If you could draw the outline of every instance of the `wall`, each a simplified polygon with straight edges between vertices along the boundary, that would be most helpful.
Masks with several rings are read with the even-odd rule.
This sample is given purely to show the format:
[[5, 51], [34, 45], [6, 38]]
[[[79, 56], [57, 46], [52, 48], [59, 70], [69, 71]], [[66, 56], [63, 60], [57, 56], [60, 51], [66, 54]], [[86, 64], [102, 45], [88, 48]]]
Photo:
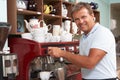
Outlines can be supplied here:
[[111, 7], [111, 29], [113, 33], [116, 37], [120, 36], [120, 17], [118, 17], [120, 14], [120, 9], [118, 10], [117, 8]]
[[[117, 6], [119, 7], [114, 7], [113, 5], [109, 7], [111, 7], [111, 10], [110, 15], [111, 15], [110, 19], [112, 24], [111, 23], [111, 27], [114, 27], [111, 29], [115, 37], [116, 37], [120, 36], [120, 16], [119, 18], [120, 12], [120, 0], [110, 0], [110, 5], [113, 4], [116, 6]], [[118, 5], [119, 2], [119, 6]], [[116, 3], [117, 3], [117, 4], [116, 5]]]
[[7, 9], [6, 6], [7, 8], [6, 1], [7, 0], [0, 0], [0, 22], [7, 22]]
[[110, 3], [120, 3], [120, 0], [110, 0]]
[[[100, 11], [100, 23], [103, 25], [109, 28], [109, 25], [110, 25], [110, 3], [117, 3], [120, 2], [120, 0], [77, 0], [79, 2], [79, 1], [84, 1], [84, 2], [97, 2], [99, 4], [99, 7], [98, 10]], [[6, 0], [0, 0], [0, 7], [2, 7], [2, 8], [0, 8], [0, 12], [2, 12], [2, 13], [0, 13], [0, 22], [7, 22], [7, 9], [6, 9]], [[72, 1], [72, 0], [71, 0]], [[74, 0], [73, 0], [74, 1]]]

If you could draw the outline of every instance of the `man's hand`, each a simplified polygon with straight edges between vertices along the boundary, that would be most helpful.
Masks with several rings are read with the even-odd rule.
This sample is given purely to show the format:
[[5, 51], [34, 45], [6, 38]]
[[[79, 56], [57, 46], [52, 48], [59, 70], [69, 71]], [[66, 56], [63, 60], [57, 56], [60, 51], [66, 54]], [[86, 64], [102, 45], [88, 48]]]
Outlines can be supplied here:
[[52, 56], [53, 57], [57, 57], [58, 58], [64, 56], [62, 54], [63, 52], [64, 51], [57, 47], [48, 47], [48, 54]]

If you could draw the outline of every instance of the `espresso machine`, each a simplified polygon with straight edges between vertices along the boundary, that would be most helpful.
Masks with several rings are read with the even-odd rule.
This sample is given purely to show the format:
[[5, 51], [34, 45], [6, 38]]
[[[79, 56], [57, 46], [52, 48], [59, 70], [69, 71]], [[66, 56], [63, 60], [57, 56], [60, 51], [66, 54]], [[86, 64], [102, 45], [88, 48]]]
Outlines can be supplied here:
[[3, 48], [5, 44], [7, 37], [8, 39], [8, 35], [9, 33], [11, 28], [10, 24], [4, 22], [0, 22], [0, 80], [14, 80], [17, 75], [18, 75], [18, 73], [17, 69], [18, 71], [17, 66], [18, 66], [17, 63], [17, 55], [13, 53], [14, 54], [11, 53], [10, 55], [9, 51], [4, 51]]
[[[77, 53], [78, 51], [78, 47], [79, 43], [78, 41], [70, 42], [50, 42], [40, 43], [32, 40], [21, 38], [20, 36], [12, 35], [13, 36], [9, 37], [8, 41], [10, 49], [11, 54], [12, 53], [16, 53], [18, 56], [18, 61], [19, 59], [18, 63], [19, 67], [18, 69], [19, 71], [19, 75], [18, 75], [16, 80], [40, 80], [40, 78], [36, 76], [39, 74], [33, 73], [39, 71], [37, 72], [39, 72], [49, 69], [46, 67], [48, 67], [52, 66], [48, 64], [52, 64], [54, 67], [55, 58], [54, 60], [52, 59], [51, 58], [47, 53], [47, 50], [48, 46], [60, 47], [62, 49], [66, 49], [68, 51], [74, 51], [72, 52]], [[42, 64], [41, 66], [41, 64], [36, 66], [36, 69], [34, 69], [38, 71], [34, 71], [32, 70], [31, 69], [31, 64], [32, 62], [41, 62]], [[38, 79], [32, 79], [36, 77]], [[58, 79], [52, 79], [55, 80], [60, 80]], [[38, 61], [33, 61], [36, 59]], [[46, 59], [48, 60], [46, 63]], [[35, 63], [32, 64], [33, 66]], [[33, 76], [32, 73], [34, 74]], [[50, 80], [52, 80], [51, 78]]]

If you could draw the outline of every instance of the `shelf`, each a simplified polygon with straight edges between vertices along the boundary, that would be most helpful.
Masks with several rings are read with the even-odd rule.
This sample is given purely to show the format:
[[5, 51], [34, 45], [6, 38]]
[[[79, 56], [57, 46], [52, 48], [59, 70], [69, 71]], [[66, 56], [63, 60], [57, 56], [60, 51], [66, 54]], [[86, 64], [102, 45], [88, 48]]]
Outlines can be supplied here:
[[41, 12], [32, 11], [23, 9], [17, 9], [17, 14], [28, 15], [41, 15]]
[[61, 18], [61, 16], [52, 14], [45, 14], [44, 12], [44, 17], [46, 17], [50, 18], [48, 17], [53, 18]]
[[50, 24], [55, 25], [53, 24], [62, 25], [60, 24], [61, 20], [61, 16], [49, 14], [44, 14], [44, 21], [48, 24]]
[[[25, 26], [24, 27], [24, 22], [23, 20], [25, 19], [29, 21], [29, 19], [33, 18], [34, 17], [40, 20], [44, 20], [46, 24], [58, 25], [62, 26], [62, 22], [64, 22], [66, 20], [70, 20], [72, 22], [71, 14], [71, 10], [74, 4], [75, 4], [74, 2], [70, 2], [62, 0], [35, 0], [35, 4], [36, 2], [37, 4], [36, 10], [38, 11], [35, 11], [23, 9], [17, 9], [17, 4], [16, 0], [12, 0], [12, 2], [9, 0], [7, 2], [7, 6], [8, 12], [7, 10], [8, 18], [8, 22], [11, 24], [12, 28], [10, 32], [10, 34], [22, 34], [19, 32], [17, 32], [18, 28], [17, 22], [19, 18], [19, 21], [21, 21], [23, 26], [25, 30], [26, 33], [27, 31], [27, 30]], [[44, 11], [44, 5], [48, 5], [46, 6], [52, 5], [54, 10], [55, 10], [55, 15], [51, 14], [45, 14]], [[67, 15], [67, 17], [62, 16], [62, 7], [63, 3], [65, 5], [68, 12]], [[94, 13], [96, 18], [96, 22], [100, 22], [100, 18], [99, 14], [100, 15], [99, 11], [94, 10]], [[19, 15], [23, 17], [22, 20], [20, 20], [22, 19], [17, 16]], [[49, 8], [48, 6], [47, 8]], [[72, 28], [72, 25], [71, 26]]]
[[63, 20], [71, 20], [73, 18], [69, 17], [62, 17]]

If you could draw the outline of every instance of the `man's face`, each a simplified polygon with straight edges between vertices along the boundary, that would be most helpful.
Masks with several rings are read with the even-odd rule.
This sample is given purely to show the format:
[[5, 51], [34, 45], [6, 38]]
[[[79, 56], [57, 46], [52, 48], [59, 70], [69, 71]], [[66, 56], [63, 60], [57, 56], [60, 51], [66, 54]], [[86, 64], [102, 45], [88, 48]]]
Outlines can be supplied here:
[[73, 13], [73, 18], [79, 29], [85, 33], [85, 34], [89, 33], [92, 28], [94, 25], [95, 24], [94, 19], [94, 15], [93, 14], [89, 14], [88, 10], [85, 8], [83, 8], [78, 11]]

